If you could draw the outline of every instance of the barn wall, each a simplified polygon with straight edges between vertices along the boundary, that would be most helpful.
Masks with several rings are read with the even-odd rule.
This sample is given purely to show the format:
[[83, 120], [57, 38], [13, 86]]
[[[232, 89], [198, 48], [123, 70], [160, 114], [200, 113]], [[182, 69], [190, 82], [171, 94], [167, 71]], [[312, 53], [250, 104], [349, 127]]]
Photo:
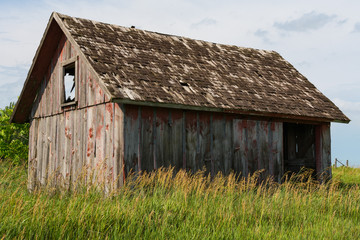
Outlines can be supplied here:
[[[76, 51], [69, 41], [63, 36], [58, 44], [58, 47], [48, 67], [47, 72], [44, 77], [39, 88], [38, 93], [31, 112], [30, 119], [35, 118], [46, 117], [62, 113], [65, 111], [79, 109], [107, 102], [109, 101], [106, 95], [99, 85], [97, 79], [91, 73], [91, 71], [88, 66], [84, 61], [84, 59], [78, 56]], [[61, 101], [63, 92], [62, 89], [63, 80], [62, 75], [62, 63], [74, 57], [76, 58], [76, 89], [77, 105], [66, 107], [61, 107]]]
[[[69, 111], [49, 117], [43, 118], [36, 118], [31, 121], [30, 133], [29, 160], [29, 189], [33, 189], [35, 186], [49, 184], [61, 186], [67, 189], [79, 181], [81, 177], [88, 173], [87, 178], [81, 179], [87, 182], [96, 182], [104, 183], [107, 189], [122, 185], [123, 181], [123, 176], [122, 172], [123, 166], [121, 159], [123, 150], [122, 140], [123, 130], [123, 116], [121, 106], [115, 103], [107, 103], [73, 111]], [[94, 172], [96, 174], [91, 177]]]
[[274, 176], [275, 180], [280, 181], [283, 174], [283, 123], [279, 122], [234, 119], [234, 133], [235, 137], [234, 148], [235, 153], [234, 162], [234, 170], [237, 172], [242, 172], [245, 176], [253, 173], [257, 170], [262, 169], [265, 171], [260, 175], [263, 177], [270, 175]]
[[177, 169], [183, 168], [194, 172], [204, 168], [213, 175], [220, 171], [227, 175], [231, 170], [244, 175], [250, 174], [259, 169], [264, 169], [262, 176], [274, 175], [276, 180], [280, 180], [283, 173], [282, 152], [282, 123], [278, 122], [238, 119], [233, 115], [219, 113], [188, 111], [174, 109], [145, 107], [130, 105], [124, 105], [124, 149], [125, 173], [127, 174], [131, 171], [150, 171], [162, 166], [173, 166]]
[[[77, 181], [84, 167], [90, 172], [97, 171], [97, 175], [85, 180], [89, 182], [97, 180], [106, 182], [108, 188], [122, 184], [123, 180], [121, 158], [123, 150], [122, 142], [123, 118], [121, 106], [115, 103], [110, 103], [89, 69], [81, 57], [77, 57], [77, 53], [64, 35], [58, 45], [58, 49], [54, 55], [42, 82], [32, 109], [30, 120], [29, 163], [29, 188], [32, 189], [37, 185], [51, 184], [58, 185], [68, 188]], [[61, 107], [62, 83], [62, 63], [76, 56], [76, 92], [77, 102], [74, 106]]]

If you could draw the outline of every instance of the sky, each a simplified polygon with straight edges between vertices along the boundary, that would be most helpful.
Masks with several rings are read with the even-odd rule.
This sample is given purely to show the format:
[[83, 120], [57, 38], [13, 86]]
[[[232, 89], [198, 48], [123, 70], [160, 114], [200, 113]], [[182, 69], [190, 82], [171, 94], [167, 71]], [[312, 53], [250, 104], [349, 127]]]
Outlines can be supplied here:
[[360, 166], [360, 156], [357, 151], [360, 147], [360, 5], [360, 1], [310, 0], [295, 1], [291, 0], [255, 0], [251, 1], [239, 0], [224, 0], [220, 1], [206, 0], [133, 0], [129, 1], [115, 0], [102, 1], [98, 0], [79, 1], [71, 0], [54, 1], [50, 0], [0, 0], [1, 13], [0, 18], [0, 109], [17, 100], [51, 14], [54, 11], [69, 15], [128, 27], [132, 26], [141, 29], [187, 37], [213, 42], [261, 49], [277, 51], [324, 94], [338, 106], [352, 121], [348, 124], [332, 123], [331, 131], [332, 141], [332, 160], [337, 159], [344, 162], [348, 159], [351, 166]]

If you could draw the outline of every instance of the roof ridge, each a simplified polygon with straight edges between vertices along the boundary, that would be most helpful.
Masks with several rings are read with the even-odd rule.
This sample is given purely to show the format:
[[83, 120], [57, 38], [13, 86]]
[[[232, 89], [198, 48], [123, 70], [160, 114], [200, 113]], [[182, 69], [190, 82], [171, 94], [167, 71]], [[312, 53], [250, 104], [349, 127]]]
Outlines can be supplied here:
[[244, 47], [233, 44], [226, 44], [209, 41], [200, 39], [190, 38], [192, 37], [183, 36], [172, 34], [163, 33], [149, 30], [137, 28], [128, 27], [116, 24], [109, 23], [90, 19], [78, 17], [75, 17], [60, 13], [56, 12], [53, 13], [56, 13], [62, 19], [66, 18], [70, 19], [90, 21], [94, 24], [103, 24], [125, 29], [128, 31], [141, 31], [148, 34], [154, 34], [157, 36], [164, 37], [168, 37], [175, 38], [181, 41], [184, 40], [191, 41], [200, 42], [203, 44], [211, 45], [214, 44], [219, 47], [235, 47], [239, 49], [257, 51], [255, 52], [270, 54], [276, 54], [280, 55], [277, 51], [271, 50], [261, 49], [250, 47]]

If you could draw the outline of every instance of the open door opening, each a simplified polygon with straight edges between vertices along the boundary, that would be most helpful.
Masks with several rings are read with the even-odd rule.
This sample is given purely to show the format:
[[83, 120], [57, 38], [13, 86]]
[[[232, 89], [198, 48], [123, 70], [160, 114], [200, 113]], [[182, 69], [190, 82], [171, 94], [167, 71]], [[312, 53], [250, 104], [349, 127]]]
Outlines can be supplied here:
[[283, 139], [284, 141], [284, 172], [297, 173], [303, 167], [314, 170], [313, 176], [316, 176], [316, 166], [315, 143], [315, 126], [308, 124], [284, 123]]

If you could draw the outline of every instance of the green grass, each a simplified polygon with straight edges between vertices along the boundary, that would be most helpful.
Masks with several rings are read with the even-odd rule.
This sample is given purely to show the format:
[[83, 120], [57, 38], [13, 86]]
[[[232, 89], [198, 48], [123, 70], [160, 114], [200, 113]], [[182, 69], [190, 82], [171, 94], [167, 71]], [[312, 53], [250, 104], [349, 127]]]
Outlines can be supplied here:
[[360, 168], [343, 167], [333, 168], [333, 178], [343, 183], [348, 184], [360, 184]]
[[92, 188], [84, 188], [71, 194], [44, 190], [29, 194], [26, 189], [26, 170], [22, 167], [14, 167], [0, 161], [0, 239], [124, 239], [305, 239], [360, 239], [360, 204], [359, 173], [358, 169], [347, 169], [339, 168], [334, 170], [334, 181], [321, 185], [311, 181], [288, 181], [280, 185], [270, 181], [262, 185], [256, 185], [256, 176], [247, 180], [235, 181], [233, 174], [227, 177], [218, 176], [212, 181], [201, 173], [193, 175], [180, 171], [174, 178], [171, 170], [159, 170], [156, 174], [146, 175], [127, 181], [126, 186], [116, 192], [112, 192], [105, 196]]

